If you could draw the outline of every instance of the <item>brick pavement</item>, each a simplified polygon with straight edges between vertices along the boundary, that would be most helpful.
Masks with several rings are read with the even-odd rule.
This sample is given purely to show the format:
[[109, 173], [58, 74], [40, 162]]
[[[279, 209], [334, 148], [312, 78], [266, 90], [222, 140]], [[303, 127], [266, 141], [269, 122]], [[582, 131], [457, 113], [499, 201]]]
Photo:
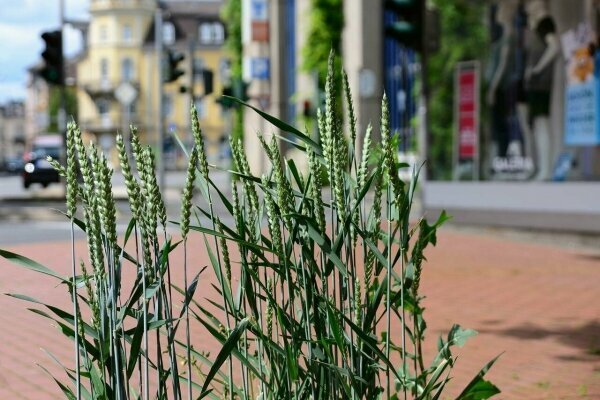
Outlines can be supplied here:
[[[433, 348], [436, 335], [447, 331], [454, 322], [479, 331], [480, 335], [470, 340], [461, 351], [448, 395], [455, 394], [485, 362], [500, 353], [504, 354], [488, 375], [504, 392], [497, 399], [600, 399], [600, 255], [578, 250], [567, 250], [488, 236], [481, 236], [444, 229], [439, 233], [439, 245], [428, 253], [429, 261], [424, 270], [422, 292], [425, 296], [426, 318], [429, 326], [428, 349]], [[60, 370], [41, 348], [45, 349], [70, 365], [72, 347], [49, 322], [27, 310], [31, 305], [6, 296], [0, 296], [0, 399], [61, 399], [59, 390], [49, 377], [35, 364], [41, 364], [53, 371]], [[56, 281], [11, 265], [6, 260], [0, 260], [0, 292], [22, 293], [34, 296], [53, 304], [68, 306], [68, 299], [63, 288], [56, 286]], [[64, 274], [68, 274], [70, 257], [68, 241], [14, 246], [8, 249], [37, 260]], [[202, 265], [207, 259], [199, 253], [195, 255], [189, 265]], [[202, 281], [197, 293], [206, 293], [211, 290], [208, 281]], [[78, 243], [79, 254], [83, 254], [84, 243]]]

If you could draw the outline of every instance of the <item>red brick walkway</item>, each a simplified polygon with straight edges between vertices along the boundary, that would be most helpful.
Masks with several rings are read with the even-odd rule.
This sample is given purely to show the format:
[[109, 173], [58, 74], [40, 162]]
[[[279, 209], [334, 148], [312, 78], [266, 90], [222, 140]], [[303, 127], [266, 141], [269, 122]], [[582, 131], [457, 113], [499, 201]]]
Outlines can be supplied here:
[[[518, 243], [508, 240], [454, 232], [446, 229], [440, 233], [438, 247], [430, 251], [423, 278], [423, 294], [427, 296], [425, 304], [431, 346], [438, 334], [446, 332], [454, 322], [479, 331], [480, 335], [470, 340], [460, 354], [449, 395], [456, 393], [485, 362], [500, 353], [505, 352], [488, 376], [504, 391], [497, 399], [600, 399], [600, 257], [577, 251], [558, 249], [539, 245]], [[5, 296], [0, 296], [0, 399], [47, 399], [62, 398], [59, 389], [37, 364], [41, 364], [57, 371], [54, 362], [41, 348], [45, 349], [70, 365], [72, 347], [48, 321], [28, 311], [30, 304]], [[56, 281], [31, 272], [24, 271], [2, 259], [0, 263], [0, 292], [24, 293], [54, 304], [69, 305], [64, 288], [56, 287]], [[70, 260], [69, 246], [66, 241], [28, 246], [13, 246], [10, 250], [27, 255], [60, 272], [68, 275]], [[208, 283], [206, 288], [199, 288], [199, 293], [209, 292]], [[196, 266], [203, 257], [196, 257]]]

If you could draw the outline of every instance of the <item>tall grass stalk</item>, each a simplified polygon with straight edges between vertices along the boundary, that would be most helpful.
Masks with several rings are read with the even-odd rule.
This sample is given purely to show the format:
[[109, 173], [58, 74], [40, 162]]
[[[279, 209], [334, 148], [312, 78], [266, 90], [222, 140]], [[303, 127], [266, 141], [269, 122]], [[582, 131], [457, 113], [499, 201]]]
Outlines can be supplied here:
[[[358, 159], [358, 126], [347, 76], [342, 71], [348, 123], [345, 135], [344, 117], [335, 104], [333, 53], [329, 61], [325, 108], [317, 113], [319, 138], [311, 138], [290, 125], [238, 100], [239, 105], [252, 108], [278, 130], [269, 141], [259, 137], [271, 167], [258, 178], [253, 175], [241, 141], [231, 141], [233, 163], [231, 192], [212, 176], [204, 146], [204, 140], [195, 108], [191, 110], [193, 145], [189, 155], [186, 179], [181, 198], [179, 226], [183, 256], [180, 266], [172, 258], [180, 242], [167, 234], [167, 206], [156, 181], [153, 152], [142, 146], [135, 127], [130, 130], [132, 158], [126, 151], [126, 141], [120, 134], [116, 139], [120, 167], [125, 180], [131, 216], [127, 230], [117, 235], [117, 215], [108, 160], [94, 145], [84, 146], [78, 126], [69, 124], [67, 166], [52, 162], [67, 179], [67, 218], [86, 233], [88, 256], [81, 264], [79, 276], [75, 267], [74, 230], [71, 236], [71, 276], [65, 278], [30, 259], [0, 249], [0, 255], [26, 267], [51, 276], [68, 287], [73, 306], [69, 312], [48, 305], [50, 312], [37, 311], [57, 324], [65, 336], [75, 344], [74, 368], [63, 368], [68, 380], [55, 379], [66, 398], [105, 399], [281, 399], [408, 399], [428, 400], [441, 399], [456, 361], [451, 351], [477, 332], [454, 325], [446, 336], [438, 338], [438, 355], [427, 361], [422, 351], [427, 332], [420, 288], [426, 248], [437, 243], [436, 230], [448, 217], [443, 213], [436, 221], [411, 223], [411, 208], [419, 170], [407, 184], [399, 179], [398, 136], [390, 130], [387, 98], [382, 99], [380, 146], [371, 143], [372, 127], [368, 125]], [[486, 364], [457, 399], [488, 398], [500, 391], [483, 377], [496, 359]], [[306, 171], [282, 155], [281, 141], [292, 142], [308, 159]], [[196, 290], [209, 272], [216, 280], [213, 290]], [[190, 264], [191, 255], [202, 258], [213, 269]], [[203, 346], [215, 341], [221, 344], [211, 355]], [[205, 246], [190, 245], [198, 234]], [[194, 203], [195, 189], [206, 202]], [[83, 219], [77, 218], [76, 208], [80, 202]], [[12, 295], [21, 299], [43, 303], [25, 296]], [[180, 372], [178, 358], [186, 364]]]

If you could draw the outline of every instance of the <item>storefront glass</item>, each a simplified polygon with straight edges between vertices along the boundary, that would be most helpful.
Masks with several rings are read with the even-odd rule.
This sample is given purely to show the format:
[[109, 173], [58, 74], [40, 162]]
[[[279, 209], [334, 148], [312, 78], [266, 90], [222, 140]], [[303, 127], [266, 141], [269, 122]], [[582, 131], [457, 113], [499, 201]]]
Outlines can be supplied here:
[[[536, 0], [503, 0], [491, 5], [480, 6], [488, 44], [476, 57], [455, 63], [455, 76], [450, 83], [454, 94], [452, 175], [442, 173], [445, 169], [440, 163], [441, 158], [429, 153], [434, 165], [432, 176], [436, 179], [534, 181], [600, 181], [600, 53], [596, 48], [596, 19], [598, 3], [592, 0], [552, 1]], [[432, 84], [431, 100], [435, 106], [439, 90]], [[474, 88], [470, 85], [476, 85], [477, 96], [472, 98], [468, 92]], [[436, 149], [436, 137], [432, 136], [429, 148]], [[436, 110], [432, 109], [431, 118], [436, 118]], [[444, 21], [443, 30], [449, 26]], [[447, 52], [450, 46], [442, 46]], [[478, 121], [474, 128], [472, 121]]]

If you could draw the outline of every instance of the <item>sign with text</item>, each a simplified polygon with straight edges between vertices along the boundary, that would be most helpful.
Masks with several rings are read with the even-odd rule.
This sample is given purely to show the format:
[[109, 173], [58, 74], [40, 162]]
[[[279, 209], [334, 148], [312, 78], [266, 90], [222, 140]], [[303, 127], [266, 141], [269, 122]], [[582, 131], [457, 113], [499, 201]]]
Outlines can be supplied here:
[[252, 21], [251, 26], [251, 33], [252, 41], [257, 42], [269, 42], [269, 25], [268, 21]]
[[250, 19], [253, 21], [268, 21], [268, 8], [266, 0], [251, 0], [250, 5]]
[[458, 162], [475, 160], [478, 155], [479, 121], [480, 117], [479, 94], [479, 68], [477, 63], [462, 63], [458, 64], [455, 76], [455, 115], [457, 152]]
[[251, 79], [264, 80], [268, 80], [270, 77], [270, 63], [268, 57], [255, 57], [250, 59], [250, 63]]
[[597, 69], [595, 65], [599, 53], [591, 54], [588, 44], [593, 42], [593, 32], [589, 24], [580, 24], [578, 28], [570, 30], [562, 35], [561, 40], [566, 61], [567, 83], [565, 91], [565, 132], [564, 136], [565, 144], [577, 146], [591, 146], [600, 144], [600, 121], [598, 115], [600, 83], [600, 79], [597, 75]]

